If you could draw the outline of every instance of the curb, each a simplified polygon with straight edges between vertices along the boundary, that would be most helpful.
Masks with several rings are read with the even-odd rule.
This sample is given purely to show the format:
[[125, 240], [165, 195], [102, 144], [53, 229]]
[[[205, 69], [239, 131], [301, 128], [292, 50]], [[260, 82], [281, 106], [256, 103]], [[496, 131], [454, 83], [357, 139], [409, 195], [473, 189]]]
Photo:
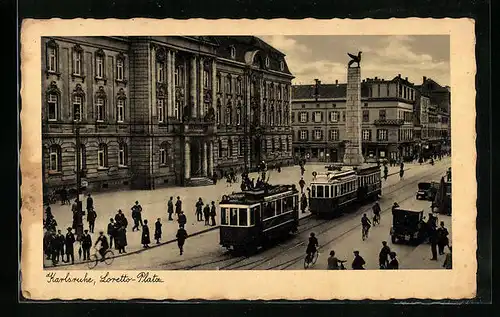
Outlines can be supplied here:
[[[119, 254], [112, 257], [113, 259], [135, 254], [138, 254], [148, 250], [152, 249], [173, 243], [177, 241], [177, 239], [173, 239], [165, 241], [159, 244], [156, 244], [148, 248], [144, 248], [123, 254]], [[220, 225], [216, 225], [216, 226], [198, 231], [192, 234], [188, 235], [188, 237], [193, 237], [208, 232], [218, 229]], [[53, 266], [48, 266], [44, 265], [43, 268], [48, 269], [58, 267], [65, 267], [84, 264], [88, 262], [80, 262], [78, 263], [70, 264], [68, 263], [60, 264]], [[313, 215], [311, 213], [299, 219], [299, 223], [301, 219], [307, 219]], [[394, 172], [387, 175], [389, 176], [396, 175], [400, 172]], [[403, 170], [406, 171], [412, 168], [407, 168]]]

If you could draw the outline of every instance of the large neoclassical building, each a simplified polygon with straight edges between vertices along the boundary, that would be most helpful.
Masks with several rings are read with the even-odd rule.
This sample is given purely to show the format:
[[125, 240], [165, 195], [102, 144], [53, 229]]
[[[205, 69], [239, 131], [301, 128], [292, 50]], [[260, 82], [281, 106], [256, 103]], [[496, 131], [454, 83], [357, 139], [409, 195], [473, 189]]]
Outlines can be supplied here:
[[[46, 189], [76, 186], [77, 159], [80, 160], [82, 180], [92, 190], [121, 187], [152, 189], [160, 186], [204, 184], [215, 173], [219, 174], [230, 169], [255, 168], [262, 159], [270, 165], [283, 165], [292, 163], [292, 141], [290, 100], [292, 75], [288, 69], [284, 54], [257, 37], [247, 36], [213, 37], [193, 36], [167, 37], [58, 37], [44, 38], [42, 42], [42, 108], [43, 176]], [[77, 129], [79, 133], [80, 154], [77, 158]]]

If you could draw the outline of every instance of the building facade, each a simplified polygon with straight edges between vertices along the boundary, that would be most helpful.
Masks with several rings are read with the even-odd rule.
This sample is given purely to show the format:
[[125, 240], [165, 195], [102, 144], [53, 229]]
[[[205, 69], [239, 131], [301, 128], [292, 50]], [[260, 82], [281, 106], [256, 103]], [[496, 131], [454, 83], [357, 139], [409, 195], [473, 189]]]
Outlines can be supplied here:
[[[276, 165], [291, 164], [291, 149], [290, 105], [292, 76], [286, 63], [285, 55], [258, 38], [249, 36], [229, 37], [192, 37], [64, 37], [44, 38], [42, 42], [42, 113], [43, 175], [46, 188], [76, 187], [76, 161], [80, 160], [81, 174], [84, 185], [94, 190], [121, 187], [149, 189], [167, 185], [188, 185], [206, 183], [214, 175], [226, 172], [230, 169], [255, 168], [263, 158]], [[80, 148], [76, 150], [78, 132]]]
[[[416, 96], [414, 85], [399, 75], [391, 80], [387, 80], [376, 78], [363, 80], [361, 84], [362, 112], [362, 149], [364, 157], [367, 161], [379, 159], [397, 159], [412, 155], [413, 151], [413, 104]], [[322, 84], [318, 80], [315, 85], [294, 85], [292, 95], [293, 149], [295, 158], [305, 158], [313, 161], [342, 162], [345, 148], [345, 122], [346, 84]]]

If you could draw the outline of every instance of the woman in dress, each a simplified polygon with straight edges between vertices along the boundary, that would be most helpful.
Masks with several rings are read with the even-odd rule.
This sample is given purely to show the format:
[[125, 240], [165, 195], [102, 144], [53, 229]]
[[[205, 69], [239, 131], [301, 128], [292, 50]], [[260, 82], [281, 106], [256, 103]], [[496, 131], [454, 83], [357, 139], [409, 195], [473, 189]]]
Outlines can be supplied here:
[[142, 243], [144, 248], [149, 248], [149, 244], [151, 243], [149, 229], [147, 220], [144, 220], [143, 228], [142, 232], [141, 243], [141, 245]]

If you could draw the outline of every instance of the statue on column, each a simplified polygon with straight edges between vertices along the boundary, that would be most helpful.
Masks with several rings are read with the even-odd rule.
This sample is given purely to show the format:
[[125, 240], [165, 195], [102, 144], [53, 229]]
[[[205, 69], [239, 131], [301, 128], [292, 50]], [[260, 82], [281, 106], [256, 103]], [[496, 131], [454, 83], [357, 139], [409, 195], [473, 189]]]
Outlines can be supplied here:
[[361, 56], [362, 52], [360, 51], [359, 51], [357, 56], [352, 54], [348, 53], [347, 54], [351, 59], [348, 64], [348, 68], [349, 66], [350, 68], [353, 63], [357, 63], [357, 67], [360, 67]]

